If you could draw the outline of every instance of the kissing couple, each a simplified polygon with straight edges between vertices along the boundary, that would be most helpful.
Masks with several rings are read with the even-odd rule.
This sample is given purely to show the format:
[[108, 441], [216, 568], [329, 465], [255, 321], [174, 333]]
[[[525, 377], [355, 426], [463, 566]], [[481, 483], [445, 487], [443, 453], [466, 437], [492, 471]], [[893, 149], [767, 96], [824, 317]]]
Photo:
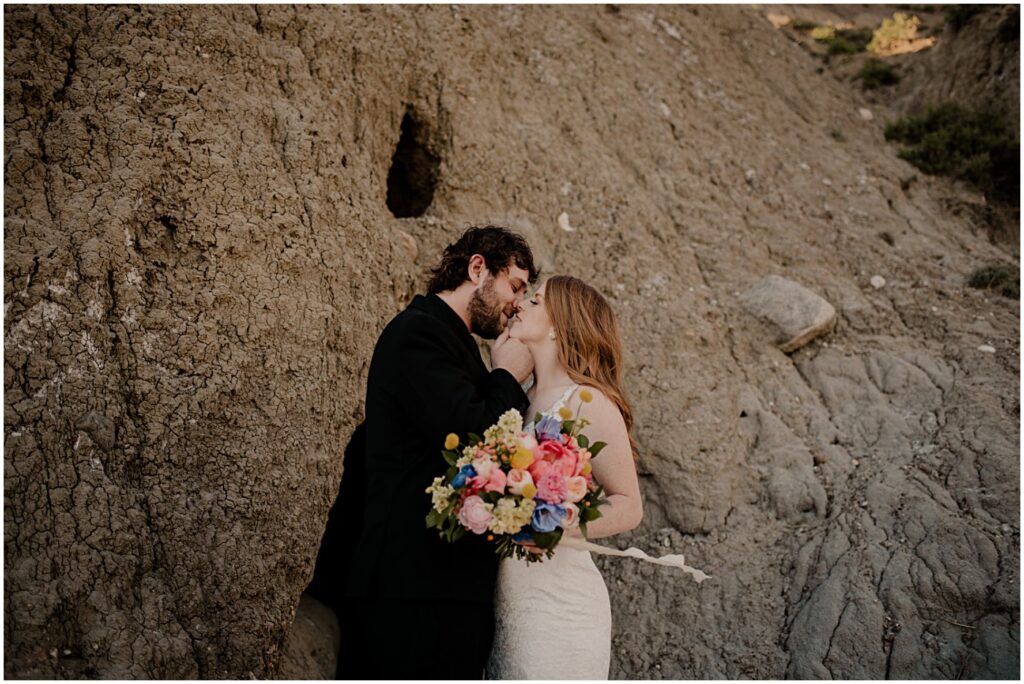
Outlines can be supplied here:
[[[608, 590], [588, 551], [565, 542], [582, 535], [578, 526], [568, 530], [552, 556], [539, 562], [500, 557], [484, 535], [469, 534], [450, 544], [424, 523], [431, 499], [425, 492], [447, 466], [440, 453], [448, 435], [482, 434], [510, 409], [518, 409], [532, 430], [534, 417], [555, 416], [567, 405], [580, 406], [590, 441], [607, 443], [591, 470], [607, 496], [599, 517], [585, 526], [588, 539], [606, 537], [637, 527], [643, 513], [636, 468], [631, 409], [622, 387], [622, 349], [616, 317], [607, 300], [593, 287], [570, 275], [553, 275], [526, 296], [539, 277], [531, 249], [522, 237], [502, 227], [472, 227], [446, 249], [426, 289], [385, 327], [375, 347], [367, 379], [365, 417], [346, 449], [343, 480], [322, 545], [314, 584], [332, 584], [342, 636], [337, 675], [347, 679], [608, 679], [611, 641], [611, 614]], [[490, 370], [485, 366], [473, 334], [492, 341]], [[325, 570], [325, 556], [342, 559], [332, 571]], [[533, 554], [542, 550], [525, 539], [518, 542]]]

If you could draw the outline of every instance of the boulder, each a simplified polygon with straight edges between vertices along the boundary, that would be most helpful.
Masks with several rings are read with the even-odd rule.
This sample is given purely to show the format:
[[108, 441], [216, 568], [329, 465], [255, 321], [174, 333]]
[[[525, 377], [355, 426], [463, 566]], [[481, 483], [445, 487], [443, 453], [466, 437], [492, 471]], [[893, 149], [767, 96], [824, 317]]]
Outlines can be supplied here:
[[340, 644], [340, 631], [336, 616], [330, 608], [306, 593], [301, 595], [292, 626], [285, 639], [280, 667], [276, 678], [283, 679], [334, 679], [335, 675], [337, 656]]
[[830, 331], [836, 323], [836, 310], [826, 300], [797, 283], [777, 275], [771, 275], [754, 284], [751, 288], [740, 295], [740, 300], [746, 309], [770, 325], [774, 332], [773, 342], [785, 353], [789, 353], [805, 345], [812, 340]]

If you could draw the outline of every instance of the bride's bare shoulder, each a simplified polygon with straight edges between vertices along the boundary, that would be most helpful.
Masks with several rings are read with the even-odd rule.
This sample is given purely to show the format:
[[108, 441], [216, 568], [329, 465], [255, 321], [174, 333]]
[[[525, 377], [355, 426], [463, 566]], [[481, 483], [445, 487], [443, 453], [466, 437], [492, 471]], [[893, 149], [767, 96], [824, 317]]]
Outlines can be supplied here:
[[617, 405], [606, 394], [596, 387], [585, 385], [581, 385], [576, 394], [577, 401], [572, 402], [575, 404], [589, 396], [590, 401], [582, 403], [579, 411], [581, 415], [589, 420], [591, 424], [616, 425], [621, 423], [624, 427], [624, 421]]

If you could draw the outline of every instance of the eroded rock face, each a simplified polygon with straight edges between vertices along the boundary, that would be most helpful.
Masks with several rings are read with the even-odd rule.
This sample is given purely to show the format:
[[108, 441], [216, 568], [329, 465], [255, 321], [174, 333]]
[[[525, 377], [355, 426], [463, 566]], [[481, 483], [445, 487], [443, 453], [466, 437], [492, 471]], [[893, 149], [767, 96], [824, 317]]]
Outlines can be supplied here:
[[[640, 529], [611, 542], [682, 554], [715, 578], [698, 587], [663, 568], [601, 558], [615, 613], [613, 677], [1016, 676], [1019, 635], [1018, 311], [1014, 302], [963, 287], [964, 276], [987, 259], [1011, 259], [942, 205], [946, 181], [923, 179], [907, 192], [900, 183], [912, 170], [885, 148], [880, 119], [861, 119], [857, 100], [752, 10], [732, 7], [376, 7], [53, 7], [5, 8], [5, 559], [5, 662], [8, 676], [201, 677], [274, 676], [341, 475], [341, 449], [361, 414], [366, 368], [379, 329], [422, 285], [435, 257], [470, 223], [499, 222], [525, 234], [547, 272], [571, 272], [599, 286], [619, 314], [627, 355], [627, 388], [635, 409], [646, 517]], [[738, 295], [753, 279], [781, 272], [821, 294], [839, 313], [834, 333], [787, 356], [749, 326]], [[391, 174], [398, 149], [406, 171]]]

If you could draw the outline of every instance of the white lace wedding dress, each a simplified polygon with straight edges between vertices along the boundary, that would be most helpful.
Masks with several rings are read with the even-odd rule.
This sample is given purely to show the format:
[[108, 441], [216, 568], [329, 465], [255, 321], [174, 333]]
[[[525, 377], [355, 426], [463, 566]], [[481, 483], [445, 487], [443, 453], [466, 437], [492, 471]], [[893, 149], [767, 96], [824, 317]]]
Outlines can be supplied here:
[[[495, 636], [486, 672], [487, 679], [578, 679], [599, 680], [608, 678], [611, 641], [611, 611], [607, 588], [588, 551], [560, 546], [551, 558], [534, 564], [512, 558], [500, 562], [495, 597]], [[578, 386], [573, 386], [544, 415], [552, 414], [562, 407]]]

